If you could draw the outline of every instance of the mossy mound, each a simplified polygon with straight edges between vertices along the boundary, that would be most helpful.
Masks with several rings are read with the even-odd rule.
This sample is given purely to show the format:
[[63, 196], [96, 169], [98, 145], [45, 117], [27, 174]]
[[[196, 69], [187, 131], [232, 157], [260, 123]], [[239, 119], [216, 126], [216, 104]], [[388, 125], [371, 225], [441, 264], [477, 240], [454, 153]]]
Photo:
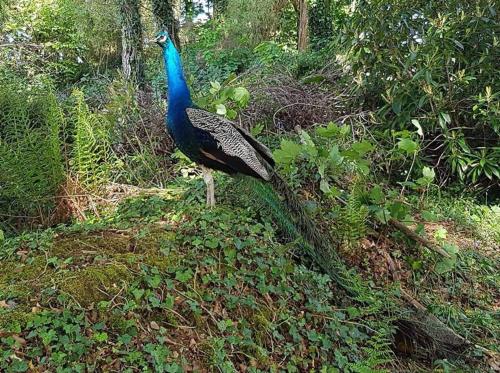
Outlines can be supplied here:
[[[35, 247], [23, 251], [24, 242], [1, 265], [4, 270], [0, 276], [1, 298], [13, 303], [13, 308], [0, 310], [0, 328], [5, 331], [4, 342], [0, 342], [0, 353], [7, 357], [0, 369], [12, 369], [20, 360], [12, 359], [13, 354], [37, 369], [49, 370], [55, 367], [76, 370], [87, 369], [90, 360], [100, 370], [148, 369], [157, 371], [258, 370], [302, 370], [317, 367], [361, 364], [371, 356], [367, 366], [376, 367], [386, 364], [389, 353], [386, 341], [389, 329], [377, 328], [380, 323], [376, 316], [349, 303], [327, 277], [297, 263], [289, 247], [278, 242], [272, 226], [259, 220], [251, 209], [222, 207], [207, 211], [203, 205], [169, 201], [163, 204], [154, 196], [154, 203], [141, 197], [127, 202], [118, 208], [121, 218], [108, 223], [65, 228], [58, 230], [43, 248]], [[355, 321], [362, 313], [365, 317], [362, 325]], [[40, 354], [41, 348], [51, 351], [43, 358]], [[169, 205], [167, 210], [161, 210], [156, 207]], [[369, 349], [379, 342], [374, 352]], [[18, 344], [19, 337], [25, 342]]]

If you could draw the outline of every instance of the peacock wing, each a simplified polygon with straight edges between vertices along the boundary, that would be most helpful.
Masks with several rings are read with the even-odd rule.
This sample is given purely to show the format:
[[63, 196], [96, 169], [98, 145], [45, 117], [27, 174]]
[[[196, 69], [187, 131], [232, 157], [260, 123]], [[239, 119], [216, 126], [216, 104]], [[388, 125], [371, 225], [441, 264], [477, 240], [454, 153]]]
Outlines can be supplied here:
[[[209, 134], [217, 143], [217, 148], [209, 147], [201, 150], [205, 155], [222, 163], [227, 164], [229, 159], [234, 159], [235, 171], [250, 174], [256, 174], [264, 180], [269, 180], [270, 176], [265, 164], [266, 160], [269, 164], [273, 164], [271, 152], [262, 144], [256, 140], [247, 132], [246, 133], [240, 131], [237, 126], [230, 121], [222, 117], [204, 110], [195, 108], [188, 108], [186, 111], [188, 118], [193, 126]], [[245, 172], [247, 167], [251, 172]], [[269, 158], [272, 162], [267, 161]]]

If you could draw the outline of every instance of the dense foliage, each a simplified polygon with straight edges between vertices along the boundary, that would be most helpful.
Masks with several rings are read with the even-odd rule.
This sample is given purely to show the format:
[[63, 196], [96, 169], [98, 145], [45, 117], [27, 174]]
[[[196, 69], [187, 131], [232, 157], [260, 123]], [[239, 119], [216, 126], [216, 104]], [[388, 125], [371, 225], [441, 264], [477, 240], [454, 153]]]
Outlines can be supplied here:
[[[499, 8], [493, 0], [458, 1], [388, 0], [238, 0], [196, 1], [0, 0], [0, 371], [54, 370], [63, 371], [103, 370], [180, 372], [184, 370], [357, 372], [408, 371], [480, 371], [496, 367], [487, 357], [498, 351], [498, 273], [500, 153]], [[321, 231], [335, 237], [341, 267], [366, 290], [362, 297], [353, 298], [348, 286], [323, 273], [294, 234], [293, 221], [280, 206], [280, 199], [262, 184], [216, 175], [218, 208], [207, 211], [203, 204], [204, 187], [197, 167], [176, 150], [165, 131], [165, 75], [159, 49], [151, 42], [160, 26], [177, 31], [187, 80], [197, 105], [239, 123], [272, 149], [278, 172], [294, 190]], [[400, 339], [395, 327], [397, 298], [404, 291], [417, 297], [427, 310], [472, 342], [471, 350], [453, 359], [439, 358]], [[308, 31], [304, 50], [298, 47], [298, 37]], [[133, 38], [127, 31], [127, 19], [138, 29]]]

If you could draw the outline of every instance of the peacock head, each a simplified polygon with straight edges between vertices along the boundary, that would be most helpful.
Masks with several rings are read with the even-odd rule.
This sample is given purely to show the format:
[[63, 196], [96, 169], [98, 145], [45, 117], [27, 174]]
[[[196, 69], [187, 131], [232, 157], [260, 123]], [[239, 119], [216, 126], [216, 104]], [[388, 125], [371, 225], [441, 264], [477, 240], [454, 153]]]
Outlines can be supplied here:
[[165, 49], [170, 38], [168, 32], [164, 30], [158, 33], [155, 39], [155, 42], [163, 49]]

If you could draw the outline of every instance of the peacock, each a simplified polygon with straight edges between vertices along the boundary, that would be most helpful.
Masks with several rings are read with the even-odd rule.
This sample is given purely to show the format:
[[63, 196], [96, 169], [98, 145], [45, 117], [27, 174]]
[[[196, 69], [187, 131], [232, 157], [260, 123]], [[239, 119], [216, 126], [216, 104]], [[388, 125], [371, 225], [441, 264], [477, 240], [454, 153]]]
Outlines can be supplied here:
[[[225, 118], [204, 110], [193, 103], [184, 75], [180, 56], [174, 44], [165, 30], [157, 35], [156, 41], [162, 48], [168, 82], [168, 110], [166, 118], [167, 127], [177, 147], [189, 158], [201, 166], [207, 189], [207, 205], [211, 207], [215, 205], [214, 194], [215, 190], [212, 170], [218, 170], [233, 175], [243, 175], [250, 178], [246, 184], [256, 201], [260, 200], [282, 230], [297, 242], [324, 271], [357, 300], [370, 306], [373, 312], [393, 312], [389, 302], [383, 297], [375, 296], [371, 288], [366, 286], [358, 275], [348, 268], [335, 250], [339, 237], [333, 239], [329, 232], [322, 232], [311, 219], [294, 193], [274, 169], [275, 164], [271, 151], [248, 132]], [[411, 323], [416, 330], [423, 335], [426, 342], [431, 341], [444, 350], [461, 350], [468, 342], [443, 324], [433, 315], [401, 305], [402, 322]]]
[[168, 82], [168, 111], [166, 119], [168, 130], [177, 146], [187, 157], [201, 166], [203, 177], [207, 187], [207, 205], [211, 207], [215, 205], [215, 190], [212, 170], [222, 171], [232, 175], [239, 174], [251, 176], [266, 181], [270, 181], [275, 163], [271, 151], [264, 145], [258, 141], [247, 131], [225, 118], [207, 111], [196, 106], [193, 102], [184, 75], [180, 56], [175, 46], [167, 32], [163, 31], [158, 34], [156, 41], [162, 48]]
[[[222, 171], [231, 175], [243, 175], [249, 177], [250, 192], [262, 202], [284, 231], [292, 238], [299, 239], [308, 250], [318, 261], [332, 265], [341, 264], [331, 247], [329, 235], [321, 232], [306, 212], [301, 203], [287, 184], [274, 169], [275, 163], [271, 151], [263, 144], [254, 138], [250, 133], [224, 117], [207, 111], [194, 104], [184, 76], [180, 54], [166, 31], [161, 31], [154, 40], [162, 48], [168, 85], [168, 109], [166, 119], [167, 128], [177, 147], [190, 159], [201, 166], [207, 189], [206, 200], [207, 206], [211, 207], [215, 205], [215, 190], [212, 170]], [[331, 267], [326, 272], [333, 272]]]

